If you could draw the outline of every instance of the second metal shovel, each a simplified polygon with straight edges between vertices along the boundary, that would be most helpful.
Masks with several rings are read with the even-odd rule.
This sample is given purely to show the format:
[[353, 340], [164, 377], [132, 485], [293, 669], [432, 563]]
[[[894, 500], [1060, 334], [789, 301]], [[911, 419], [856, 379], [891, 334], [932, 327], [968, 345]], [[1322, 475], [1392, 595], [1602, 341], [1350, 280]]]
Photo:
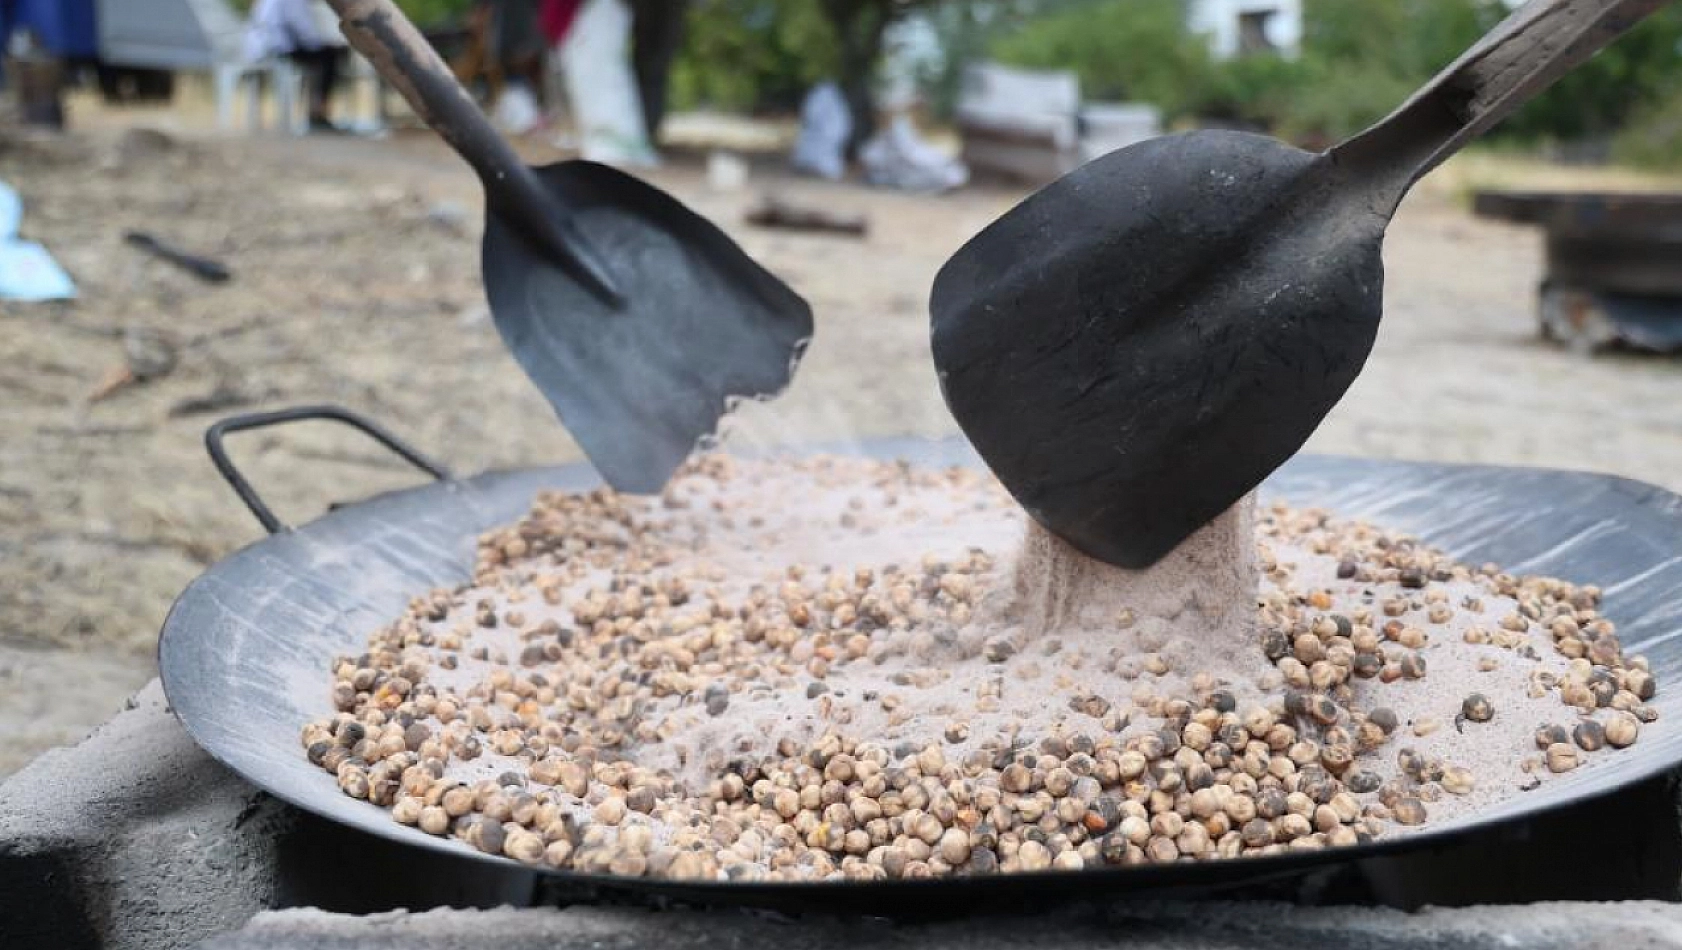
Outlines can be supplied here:
[[482, 254], [483, 277], [494, 321], [507, 346], [607, 482], [619, 491], [655, 493], [735, 400], [773, 396], [786, 387], [814, 326], [806, 301], [747, 256], [728, 236], [668, 194], [632, 176], [593, 162], [571, 161], [529, 168], [497, 133], [425, 39], [390, 0], [330, 0], [347, 38], [477, 173], [486, 192], [487, 217]]

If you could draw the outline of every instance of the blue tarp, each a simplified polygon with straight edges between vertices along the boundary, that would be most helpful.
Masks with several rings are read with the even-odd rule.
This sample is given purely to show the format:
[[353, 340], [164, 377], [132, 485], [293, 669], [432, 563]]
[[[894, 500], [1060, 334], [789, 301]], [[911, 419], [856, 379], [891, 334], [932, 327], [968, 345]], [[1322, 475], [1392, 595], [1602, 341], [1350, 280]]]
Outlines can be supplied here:
[[98, 45], [95, 14], [95, 0], [0, 0], [0, 51], [15, 29], [20, 27], [30, 29], [48, 50], [58, 56], [72, 58], [94, 58], [98, 52]]
[[31, 302], [39, 301], [73, 299], [76, 295], [74, 283], [45, 249], [37, 243], [19, 240], [16, 236], [22, 214], [22, 203], [16, 192], [4, 182], [0, 182], [0, 299]]

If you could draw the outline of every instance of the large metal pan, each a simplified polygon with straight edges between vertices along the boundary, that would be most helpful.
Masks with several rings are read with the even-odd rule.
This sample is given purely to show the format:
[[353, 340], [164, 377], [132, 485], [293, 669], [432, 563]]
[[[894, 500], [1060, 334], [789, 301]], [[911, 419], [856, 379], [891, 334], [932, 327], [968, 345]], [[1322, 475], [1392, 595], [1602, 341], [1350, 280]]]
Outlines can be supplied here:
[[[1627, 649], [1647, 654], [1662, 688], [1656, 702], [1662, 714], [1631, 751], [1609, 756], [1476, 817], [1366, 846], [1245, 860], [929, 881], [797, 884], [682, 883], [556, 873], [549, 892], [572, 898], [664, 900], [808, 911], [897, 915], [1043, 906], [1064, 899], [1217, 892], [1278, 882], [1278, 893], [1298, 896], [1350, 871], [1366, 880], [1366, 898], [1401, 904], [1446, 900], [1441, 892], [1409, 887], [1409, 877], [1475, 877], [1465, 855], [1490, 855], [1513, 881], [1526, 875], [1524, 849], [1548, 823], [1537, 818], [1639, 783], [1647, 796], [1666, 794], [1662, 775], [1682, 761], [1682, 624], [1682, 498], [1651, 486], [1608, 476], [1557, 471], [1303, 456], [1270, 477], [1263, 492], [1409, 531], [1469, 562], [1495, 561], [1514, 571], [1548, 574], [1602, 586]], [[297, 740], [303, 722], [331, 712], [326, 671], [334, 654], [358, 653], [368, 633], [400, 612], [414, 593], [466, 580], [477, 534], [520, 517], [539, 489], [586, 489], [598, 482], [587, 465], [493, 472], [458, 480], [370, 423], [342, 410], [324, 407], [227, 419], [206, 433], [212, 457], [273, 534], [217, 563], [184, 591], [164, 623], [159, 666], [170, 702], [186, 729], [209, 753], [269, 792], [334, 822], [413, 846], [516, 868], [511, 862], [394, 822], [382, 808], [343, 796], [330, 776], [306, 762]], [[356, 425], [436, 477], [433, 483], [344, 506], [302, 527], [283, 530], [221, 450], [222, 433], [301, 418], [329, 418]], [[976, 464], [968, 447], [952, 442], [873, 440], [850, 451], [933, 464]], [[1603, 847], [1657, 848], [1661, 829], [1636, 827], [1623, 845], [1607, 842], [1604, 829], [1568, 829]], [[1593, 875], [1597, 860], [1584, 853], [1581, 884], [1545, 896], [1611, 896]], [[1674, 896], [1674, 879], [1643, 884], [1642, 896]]]

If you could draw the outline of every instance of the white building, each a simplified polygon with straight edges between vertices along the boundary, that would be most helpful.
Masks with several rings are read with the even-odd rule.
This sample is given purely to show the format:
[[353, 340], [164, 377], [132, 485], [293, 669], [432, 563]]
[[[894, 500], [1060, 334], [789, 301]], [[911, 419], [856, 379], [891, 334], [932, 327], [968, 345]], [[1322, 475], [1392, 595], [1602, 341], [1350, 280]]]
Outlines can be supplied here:
[[1302, 32], [1302, 0], [1190, 0], [1188, 7], [1188, 25], [1191, 31], [1208, 35], [1214, 55], [1223, 59], [1246, 53], [1276, 51], [1292, 57], [1298, 51]]

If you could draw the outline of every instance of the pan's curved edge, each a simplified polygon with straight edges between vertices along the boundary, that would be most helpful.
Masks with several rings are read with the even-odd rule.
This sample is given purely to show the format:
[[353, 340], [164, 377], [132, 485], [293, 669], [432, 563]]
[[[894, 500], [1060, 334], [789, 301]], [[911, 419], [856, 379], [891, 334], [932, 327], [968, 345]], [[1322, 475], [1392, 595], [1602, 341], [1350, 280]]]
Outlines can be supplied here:
[[[281, 665], [256, 656], [255, 642], [285, 658], [288, 644], [241, 616], [275, 605], [298, 623], [311, 618], [352, 628], [347, 647], [402, 609], [406, 596], [392, 604], [367, 602], [352, 611], [326, 601], [295, 564], [300, 561], [317, 570], [342, 568], [347, 588], [361, 587], [364, 602], [383, 586], [408, 586], [411, 594], [467, 579], [474, 540], [482, 527], [518, 518], [538, 491], [548, 487], [583, 489], [600, 483], [587, 463], [562, 468], [488, 472], [459, 481], [441, 482], [384, 493], [331, 512], [305, 525], [260, 539], [222, 559], [188, 585], [167, 613], [158, 646], [158, 667], [169, 706], [186, 731], [209, 755], [272, 795], [329, 820], [439, 852], [491, 862], [504, 861], [461, 844], [423, 834], [391, 835], [396, 824], [382, 808], [338, 794], [330, 775], [311, 765], [317, 783], [295, 781], [295, 762], [277, 761], [253, 745], [249, 731], [274, 726], [244, 695], [227, 704], [213, 695], [213, 687], [230, 683], [274, 692], [297, 703], [311, 696], [320, 701], [317, 709], [296, 709], [285, 727], [295, 733], [308, 718], [332, 712], [318, 683], [279, 684]], [[378, 563], [359, 559], [334, 560], [333, 549], [352, 537], [359, 543], [391, 547], [382, 534], [423, 542], [392, 560], [396, 570], [373, 578], [357, 573]], [[230, 717], [230, 710], [250, 715]]]
[[[406, 844], [515, 869], [544, 872], [566, 883], [607, 893], [664, 895], [701, 902], [756, 904], [807, 892], [816, 899], [844, 887], [861, 907], [877, 895], [940, 892], [949, 888], [1057, 893], [1077, 877], [1116, 893], [1204, 882], [1289, 876], [1317, 866], [1363, 861], [1448, 845], [1462, 831], [1511, 821], [1604, 796], [1682, 763], [1682, 740], [1672, 728], [1636, 757], [1573, 774], [1559, 784], [1575, 794], [1543, 796], [1410, 835], [1352, 848], [1193, 864], [893, 882], [684, 882], [631, 879], [529, 868], [396, 823], [382, 808], [341, 795], [331, 777], [304, 760], [295, 732], [306, 718], [328, 712], [319, 674], [333, 649], [352, 648], [418, 591], [467, 579], [473, 539], [483, 530], [517, 518], [542, 488], [584, 490], [600, 481], [582, 464], [556, 468], [501, 471], [384, 494], [334, 511], [294, 531], [263, 539], [219, 561], [186, 588], [171, 608], [159, 639], [159, 668], [172, 710], [195, 741], [216, 759], [275, 796], [327, 819]], [[1526, 543], [1537, 525], [1483, 510], [1491, 496], [1560, 496], [1580, 507], [1548, 512], [1547, 523], [1573, 533], [1531, 560], [1539, 573], [1633, 551], [1658, 559], [1637, 572], [1644, 604], [1666, 595], [1670, 606], [1632, 646], [1663, 646], [1682, 634], [1682, 497], [1646, 483], [1593, 473], [1299, 455], [1268, 480], [1264, 493], [1394, 525], [1462, 558]], [[342, 630], [342, 645], [319, 644], [308, 682], [284, 683], [277, 663], [254, 663], [249, 648], [254, 637], [286, 657], [287, 644], [245, 616], [255, 604], [282, 609], [290, 621]], [[975, 454], [963, 443], [909, 438], [829, 445], [806, 450], [907, 458], [925, 464], [975, 464]], [[275, 696], [294, 701], [314, 695], [320, 708], [264, 718], [273, 709], [248, 709], [251, 699]], [[1593, 506], [1613, 503], [1643, 518], [1619, 523], [1624, 531], [1596, 533]], [[248, 722], [287, 734], [279, 758], [253, 745], [240, 727]], [[1655, 675], [1668, 686], [1682, 680], [1681, 642], [1654, 661]], [[251, 689], [233, 708], [235, 715], [212, 694], [219, 684]], [[1682, 715], [1682, 696], [1673, 688], [1661, 704], [1665, 722]], [[215, 667], [223, 668], [219, 682], [203, 678]], [[1616, 600], [1608, 611], [1624, 627]]]

